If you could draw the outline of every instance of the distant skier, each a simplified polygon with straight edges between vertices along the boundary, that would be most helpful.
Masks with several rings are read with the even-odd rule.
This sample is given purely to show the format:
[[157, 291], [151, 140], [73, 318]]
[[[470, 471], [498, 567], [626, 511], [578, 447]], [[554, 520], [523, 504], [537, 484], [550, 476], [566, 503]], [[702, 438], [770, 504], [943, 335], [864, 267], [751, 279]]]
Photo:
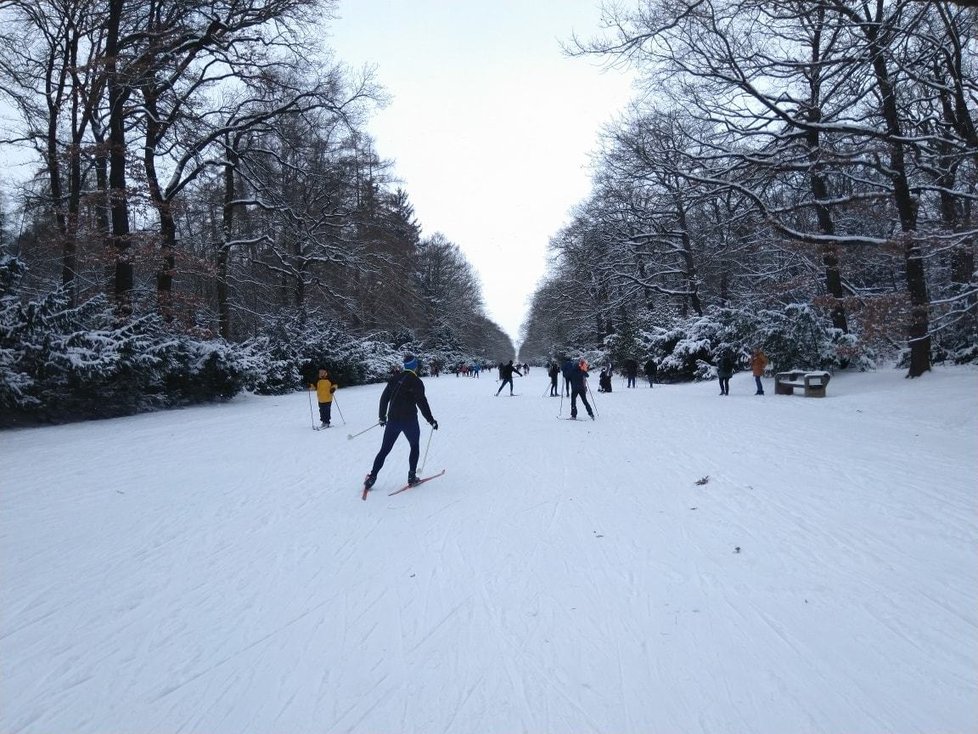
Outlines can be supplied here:
[[612, 393], [612, 388], [611, 373], [609, 368], [603, 368], [599, 375], [599, 387], [598, 392]]
[[497, 396], [508, 383], [510, 390], [510, 395], [514, 395], [513, 388], [513, 376], [514, 372], [522, 377], [522, 373], [518, 367], [514, 366], [512, 359], [507, 364], [501, 367], [500, 372], [500, 377], [502, 381], [496, 394]]
[[329, 427], [331, 419], [331, 407], [333, 399], [333, 394], [336, 390], [338, 386], [329, 379], [329, 372], [325, 369], [320, 369], [318, 375], [317, 381], [314, 385], [310, 385], [310, 390], [315, 389], [317, 393], [317, 399], [321, 421], [320, 428], [324, 428]]
[[586, 396], [586, 379], [588, 375], [586, 369], [582, 366], [587, 364], [583, 358], [577, 363], [568, 357], [563, 366], [562, 371], [564, 376], [571, 388], [571, 418], [576, 418], [577, 414], [577, 408], [576, 401], [579, 396], [589, 416], [594, 420], [594, 414]]
[[557, 386], [558, 382], [558, 378], [560, 371], [556, 361], [552, 361], [548, 368], [548, 375], [550, 379], [550, 396], [558, 396], [558, 390]]
[[419, 409], [424, 417], [434, 430], [438, 430], [438, 423], [433, 417], [425, 393], [424, 384], [417, 374], [418, 362], [414, 355], [408, 354], [403, 357], [403, 371], [397, 373], [388, 382], [380, 398], [379, 411], [379, 425], [386, 426], [381, 447], [364, 482], [365, 491], [370, 489], [376, 481], [379, 472], [399, 435], [403, 432], [410, 444], [408, 485], [412, 486], [418, 483], [416, 471], [420, 453], [419, 444], [420, 430], [417, 414]]

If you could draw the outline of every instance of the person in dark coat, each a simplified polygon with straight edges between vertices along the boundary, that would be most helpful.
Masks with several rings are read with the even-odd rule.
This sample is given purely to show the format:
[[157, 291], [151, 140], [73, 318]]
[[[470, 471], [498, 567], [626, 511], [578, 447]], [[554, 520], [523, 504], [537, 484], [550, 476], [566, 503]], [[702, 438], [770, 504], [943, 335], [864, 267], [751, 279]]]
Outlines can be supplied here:
[[648, 380], [650, 388], [652, 388], [656, 376], [657, 368], [655, 361], [650, 358], [644, 365], [644, 372]]
[[382, 445], [364, 482], [365, 490], [370, 489], [376, 481], [379, 472], [400, 434], [404, 434], [410, 444], [408, 484], [412, 486], [418, 483], [416, 471], [420, 453], [419, 446], [420, 429], [417, 415], [419, 410], [434, 430], [438, 430], [438, 423], [433, 416], [426, 398], [424, 384], [417, 374], [418, 361], [412, 354], [406, 354], [403, 360], [403, 370], [395, 374], [388, 382], [380, 398], [379, 411], [379, 424], [385, 427]]
[[632, 358], [625, 359], [624, 368], [627, 381], [625, 385], [629, 388], [636, 388], [636, 381], [638, 370], [638, 361]]
[[577, 408], [576, 401], [579, 396], [589, 416], [594, 420], [594, 413], [587, 399], [586, 392], [586, 379], [588, 375], [587, 371], [583, 369], [581, 365], [583, 361], [575, 363], [572, 359], [568, 358], [562, 367], [562, 371], [565, 378], [570, 385], [571, 391], [571, 418], [576, 418], [577, 414]]
[[612, 392], [611, 372], [609, 368], [605, 368], [601, 370], [599, 377], [599, 392], [604, 392], [608, 393]]
[[557, 387], [560, 370], [555, 360], [549, 364], [548, 375], [550, 379], [550, 396], [558, 396]]
[[721, 390], [720, 395], [729, 395], [729, 381], [732, 376], [734, 368], [733, 359], [728, 350], [724, 350], [720, 355], [716, 365], [718, 378]]
[[498, 397], [498, 395], [506, 384], [509, 384], [510, 390], [510, 395], [513, 395], [513, 376], [514, 372], [522, 377], [522, 372], [513, 364], [513, 360], [511, 360], [500, 369], [500, 376], [502, 381], [496, 394]]

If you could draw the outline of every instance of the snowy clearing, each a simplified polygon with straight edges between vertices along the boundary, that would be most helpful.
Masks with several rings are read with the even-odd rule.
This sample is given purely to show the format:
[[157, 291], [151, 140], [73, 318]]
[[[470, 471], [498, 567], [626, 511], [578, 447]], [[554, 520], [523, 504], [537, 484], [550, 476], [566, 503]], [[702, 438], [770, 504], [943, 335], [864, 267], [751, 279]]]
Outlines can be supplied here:
[[338, 390], [333, 429], [313, 432], [307, 393], [275, 397], [242, 396], [225, 405], [0, 434], [0, 730], [5, 734], [416, 732], [606, 732], [611, 733], [974, 732], [978, 721], [978, 369], [940, 369], [911, 382], [899, 371], [834, 375], [825, 399], [773, 395], [754, 397], [752, 377], [738, 374], [724, 398], [713, 383], [639, 388], [595, 395], [598, 421], [557, 421], [569, 403], [548, 396], [544, 369], [515, 380], [519, 395], [495, 397], [492, 376], [424, 378], [439, 432], [422, 425], [422, 453], [431, 438], [424, 475], [447, 469], [446, 476], [388, 498], [407, 478], [407, 443], [400, 438], [366, 503], [359, 488], [381, 441], [381, 429], [346, 438], [374, 423], [381, 385]]

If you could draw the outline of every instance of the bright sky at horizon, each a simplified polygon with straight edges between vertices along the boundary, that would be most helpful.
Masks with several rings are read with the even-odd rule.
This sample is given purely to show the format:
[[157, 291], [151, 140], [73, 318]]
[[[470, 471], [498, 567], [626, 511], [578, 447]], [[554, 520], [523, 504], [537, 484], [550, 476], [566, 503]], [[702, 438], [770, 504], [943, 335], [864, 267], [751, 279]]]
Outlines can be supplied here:
[[589, 153], [596, 148], [600, 129], [626, 107], [631, 95], [630, 74], [619, 69], [604, 70], [595, 59], [565, 57], [559, 45], [576, 33], [584, 39], [599, 33], [599, 0], [499, 0], [493, 3], [464, 3], [450, 0], [341, 0], [336, 18], [330, 25], [328, 42], [340, 60], [354, 67], [376, 66], [376, 79], [392, 98], [388, 106], [374, 115], [368, 126], [381, 157], [394, 160], [394, 173], [409, 196], [425, 237], [439, 231], [460, 247], [481, 277], [488, 315], [518, 343], [519, 331], [536, 284], [545, 272], [548, 240], [568, 221], [571, 208], [586, 197], [590, 189]]

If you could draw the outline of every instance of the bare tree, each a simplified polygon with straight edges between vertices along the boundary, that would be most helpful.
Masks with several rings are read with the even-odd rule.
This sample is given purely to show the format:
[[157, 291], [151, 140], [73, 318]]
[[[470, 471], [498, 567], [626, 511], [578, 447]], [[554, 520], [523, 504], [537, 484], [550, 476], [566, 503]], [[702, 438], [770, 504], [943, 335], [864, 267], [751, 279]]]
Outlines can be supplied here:
[[[726, 171], [716, 165], [700, 182], [736, 187], [784, 237], [820, 247], [826, 290], [835, 300], [832, 311], [837, 326], [845, 327], [840, 302], [846, 291], [838, 260], [839, 247], [885, 247], [896, 238], [903, 248], [906, 292], [909, 303], [910, 377], [929, 369], [929, 302], [923, 241], [918, 227], [919, 185], [909, 152], [920, 149], [908, 130], [906, 95], [912, 94], [909, 69], [922, 54], [911, 33], [935, 14], [934, 4], [849, 2], [775, 3], [764, 0], [712, 1], [669, 3], [645, 0], [636, 11], [608, 8], [610, 35], [592, 42], [578, 42], [578, 51], [631, 59], [651, 83], [668, 89], [689, 109], [729, 139], [717, 153], [727, 158]], [[851, 215], [868, 207], [884, 214], [891, 206], [897, 232], [880, 231], [878, 216], [869, 221]], [[960, 29], [960, 17], [946, 12], [941, 17]], [[797, 185], [799, 173], [807, 178], [807, 197]], [[688, 173], [699, 177], [693, 165]]]
[[106, 78], [102, 61], [104, 39], [102, 5], [93, 1], [63, 3], [52, 0], [12, 0], [0, 10], [0, 20], [5, 29], [0, 36], [0, 90], [20, 114], [24, 128], [0, 142], [8, 143], [25, 142], [32, 144], [42, 157], [46, 175], [46, 186], [61, 248], [62, 285], [68, 291], [71, 303], [77, 300], [78, 257], [81, 205], [86, 183], [88, 162], [85, 153], [90, 127], [96, 123]]

